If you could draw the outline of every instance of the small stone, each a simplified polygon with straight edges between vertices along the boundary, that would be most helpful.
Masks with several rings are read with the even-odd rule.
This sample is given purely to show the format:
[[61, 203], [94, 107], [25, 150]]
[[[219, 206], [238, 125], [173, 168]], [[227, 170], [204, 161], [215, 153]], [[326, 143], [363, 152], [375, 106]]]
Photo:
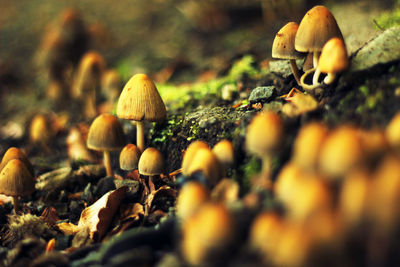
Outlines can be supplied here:
[[[292, 75], [292, 71], [289, 60], [273, 60], [269, 62], [269, 70], [274, 73], [278, 74], [283, 77], [286, 78], [291, 75]], [[304, 59], [300, 59], [295, 61], [299, 69], [303, 64]]]
[[114, 179], [114, 182], [115, 186], [117, 189], [123, 186], [127, 186], [128, 188], [128, 192], [127, 190], [125, 198], [126, 196], [127, 201], [135, 201], [138, 199], [139, 195], [138, 193], [139, 193], [141, 186], [139, 181], [131, 180], [127, 179], [121, 180]]
[[95, 194], [96, 198], [99, 198], [108, 192], [116, 189], [114, 181], [116, 179], [112, 178], [114, 177], [108, 176], [100, 179], [95, 190], [94, 191], [94, 196]]
[[269, 100], [275, 96], [276, 94], [276, 90], [274, 86], [265, 86], [263, 87], [257, 87], [254, 89], [252, 91], [250, 95], [249, 100], [250, 103], [265, 102]]

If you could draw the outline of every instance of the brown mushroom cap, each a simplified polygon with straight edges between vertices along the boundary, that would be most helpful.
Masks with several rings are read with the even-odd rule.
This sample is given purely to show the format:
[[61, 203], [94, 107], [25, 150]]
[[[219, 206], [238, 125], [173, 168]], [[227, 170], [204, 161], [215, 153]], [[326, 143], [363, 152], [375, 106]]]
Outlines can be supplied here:
[[323, 47], [320, 58], [319, 59], [318, 66], [321, 72], [326, 73], [337, 73], [343, 71], [349, 67], [349, 61], [347, 53], [346, 47], [342, 39], [335, 37], [329, 40]]
[[209, 149], [209, 148], [208, 144], [203, 141], [199, 140], [195, 140], [197, 141], [192, 142], [187, 148], [182, 160], [182, 172], [184, 175], [188, 175], [188, 169], [197, 151], [203, 148]]
[[343, 39], [343, 37], [338, 25], [334, 17], [330, 11], [324, 6], [318, 5], [309, 10], [303, 18], [299, 26], [295, 39], [295, 50], [302, 52], [310, 52], [321, 51], [325, 43], [331, 38], [336, 37]]
[[283, 123], [280, 117], [276, 113], [272, 112], [259, 112], [253, 119], [247, 129], [246, 138], [246, 147], [247, 151], [258, 156], [262, 157], [268, 155], [279, 147], [282, 141], [284, 131], [283, 127]]
[[385, 131], [385, 135], [388, 141], [388, 142], [392, 147], [397, 149], [400, 148], [400, 112], [397, 112], [392, 118], [389, 123], [386, 127]]
[[123, 119], [134, 120], [139, 121], [143, 120], [160, 122], [166, 118], [166, 109], [163, 101], [153, 81], [145, 74], [136, 74], [126, 84], [121, 93], [117, 106], [117, 116]]
[[299, 25], [294, 22], [289, 22], [279, 30], [274, 39], [272, 47], [272, 57], [280, 59], [299, 59], [304, 57], [303, 54], [295, 50], [294, 43], [295, 45], [295, 38]]
[[17, 159], [11, 159], [6, 165], [0, 172], [0, 193], [9, 196], [23, 196], [31, 194], [35, 189], [35, 181], [33, 177], [25, 165], [21, 160]]
[[188, 218], [196, 212], [199, 207], [209, 199], [209, 193], [202, 183], [192, 181], [185, 184], [180, 191], [180, 192], [176, 201], [176, 213], [179, 218], [184, 220], [184, 219]]
[[138, 167], [139, 173], [143, 175], [150, 176], [158, 175], [164, 172], [164, 160], [163, 156], [160, 151], [159, 152], [156, 148], [150, 147], [144, 151], [140, 157]]
[[110, 114], [101, 114], [93, 121], [90, 127], [88, 135], [87, 145], [89, 149], [101, 151], [107, 151], [120, 150], [125, 144], [125, 138], [122, 127], [120, 123], [116, 117]]
[[122, 150], [120, 154], [119, 160], [121, 169], [124, 170], [130, 171], [138, 168], [138, 164], [140, 156], [140, 152], [136, 145], [132, 144], [127, 144]]
[[216, 155], [219, 161], [224, 165], [228, 166], [233, 164], [234, 162], [234, 151], [233, 144], [228, 140], [221, 140], [212, 148], [212, 152]]
[[85, 53], [80, 63], [79, 68], [76, 79], [74, 85], [74, 94], [78, 97], [82, 96], [82, 94], [100, 86], [101, 75], [105, 67], [105, 63], [103, 58], [99, 53], [92, 51]]
[[18, 159], [22, 161], [25, 165], [28, 170], [31, 174], [33, 177], [34, 175], [34, 170], [32, 165], [24, 152], [18, 148], [14, 147], [10, 147], [5, 153], [0, 164], [0, 171], [4, 168], [9, 161], [13, 159]]
[[45, 114], [38, 114], [33, 117], [33, 118], [30, 124], [29, 135], [30, 133], [30, 138], [31, 142], [36, 143], [42, 143], [47, 144], [50, 142], [54, 135], [53, 130], [51, 127], [49, 119]]
[[190, 175], [198, 171], [201, 171], [208, 181], [210, 185], [216, 185], [223, 176], [223, 170], [220, 163], [218, 159], [212, 151], [208, 148], [200, 148], [195, 154], [193, 158], [188, 167], [187, 174]]

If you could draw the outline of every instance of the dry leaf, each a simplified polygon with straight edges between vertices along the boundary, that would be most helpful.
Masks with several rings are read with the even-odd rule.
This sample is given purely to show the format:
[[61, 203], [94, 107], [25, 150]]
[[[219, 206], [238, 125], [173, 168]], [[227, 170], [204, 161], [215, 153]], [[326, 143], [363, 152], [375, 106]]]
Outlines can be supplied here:
[[56, 222], [60, 220], [60, 219], [58, 216], [57, 212], [54, 207], [47, 207], [42, 213], [40, 217], [47, 223], [52, 226], [53, 226], [57, 223]]
[[80, 219], [78, 223], [78, 228], [89, 227], [89, 235], [92, 240], [100, 240], [103, 236], [107, 230], [109, 226], [112, 221], [114, 215], [117, 211], [120, 204], [127, 190], [126, 185], [117, 189], [109, 192], [104, 195], [98, 200], [90, 206], [86, 208], [82, 211]]
[[129, 220], [136, 220], [140, 219], [141, 214], [143, 217], [144, 213], [144, 206], [139, 203], [133, 203], [135, 204], [130, 204], [125, 206], [122, 211], [120, 220], [122, 221]]
[[315, 110], [318, 106], [317, 102], [313, 96], [309, 94], [296, 93], [291, 97], [290, 98], [290, 102], [283, 105], [282, 110], [283, 113], [290, 117], [293, 117], [298, 116], [304, 113]]
[[76, 225], [72, 223], [63, 222], [56, 225], [58, 229], [64, 233], [66, 235], [72, 235], [78, 232], [79, 231], [79, 227]]
[[169, 196], [175, 199], [176, 199], [177, 195], [177, 191], [176, 190], [171, 188], [168, 186], [163, 186], [158, 189], [152, 192], [148, 195], [146, 200], [145, 203], [145, 212], [147, 216], [150, 211], [151, 211], [151, 208], [155, 208], [153, 206], [154, 201], [161, 197]]

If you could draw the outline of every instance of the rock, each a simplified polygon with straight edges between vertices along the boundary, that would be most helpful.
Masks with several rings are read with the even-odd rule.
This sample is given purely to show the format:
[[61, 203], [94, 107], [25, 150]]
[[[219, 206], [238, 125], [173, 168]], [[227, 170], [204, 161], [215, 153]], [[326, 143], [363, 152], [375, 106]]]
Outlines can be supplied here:
[[[273, 60], [269, 62], [269, 69], [270, 71], [280, 75], [281, 76], [285, 78], [293, 74], [291, 69], [289, 60]], [[304, 59], [300, 59], [295, 61], [299, 69], [301, 69], [303, 65]]]
[[360, 71], [368, 69], [378, 64], [384, 64], [389, 63], [393, 61], [400, 60], [400, 26], [396, 26], [385, 31], [369, 42], [356, 52], [352, 60], [351, 67], [351, 71]]
[[266, 102], [267, 101], [274, 97], [276, 94], [276, 90], [274, 86], [265, 86], [261, 87], [257, 87], [254, 89], [252, 91], [248, 99], [250, 103]]
[[108, 192], [112, 190], [115, 190], [116, 188], [114, 181], [115, 180], [114, 177], [108, 176], [100, 179], [95, 190], [94, 191], [96, 198], [99, 198]]

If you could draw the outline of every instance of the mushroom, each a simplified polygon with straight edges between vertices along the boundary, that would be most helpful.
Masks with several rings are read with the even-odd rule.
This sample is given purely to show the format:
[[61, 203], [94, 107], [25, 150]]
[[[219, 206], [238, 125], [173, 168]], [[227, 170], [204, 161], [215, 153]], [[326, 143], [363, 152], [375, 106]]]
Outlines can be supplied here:
[[138, 164], [141, 152], [139, 150], [136, 145], [132, 144], [127, 144], [121, 151], [119, 159], [120, 167], [122, 170], [131, 171], [138, 168]]
[[52, 128], [51, 127], [49, 119], [45, 114], [38, 114], [33, 117], [33, 118], [30, 124], [29, 132], [30, 136], [31, 145], [40, 145], [46, 152], [50, 152], [49, 146], [55, 134]]
[[103, 94], [105, 95], [109, 102], [114, 103], [117, 99], [121, 92], [122, 82], [121, 77], [117, 70], [112, 69], [104, 72], [101, 79], [101, 89]]
[[208, 145], [208, 144], [203, 141], [199, 140], [195, 140], [197, 141], [192, 142], [187, 148], [184, 154], [182, 161], [182, 171], [183, 175], [188, 176], [188, 169], [194, 157], [198, 150], [199, 150], [202, 148], [210, 149]]
[[125, 138], [122, 127], [120, 123], [116, 117], [110, 114], [105, 113], [98, 116], [92, 123], [89, 130], [87, 142], [87, 145], [89, 149], [100, 151], [103, 151], [104, 159], [104, 163], [108, 177], [113, 175], [113, 171], [111, 166], [110, 151], [120, 150], [125, 144]]
[[144, 129], [143, 120], [159, 122], [166, 118], [166, 109], [163, 101], [153, 81], [145, 74], [136, 74], [126, 84], [122, 91], [118, 101], [116, 114], [119, 118], [137, 121], [136, 122], [137, 132], [137, 146], [142, 153], [144, 149]]
[[202, 183], [192, 181], [185, 184], [180, 191], [176, 201], [176, 213], [177, 217], [184, 221], [191, 216], [196, 213], [199, 208], [203, 204], [209, 199], [209, 193]]
[[272, 112], [260, 112], [253, 118], [249, 125], [247, 129], [246, 138], [246, 151], [262, 158], [262, 173], [268, 177], [271, 175], [272, 161], [273, 154], [277, 152], [280, 147], [283, 140], [284, 129], [282, 120], [276, 113]]
[[300, 75], [299, 70], [296, 64], [296, 59], [300, 59], [304, 57], [304, 54], [300, 53], [301, 52], [296, 51], [294, 46], [296, 33], [298, 29], [299, 25], [294, 22], [290, 22], [283, 26], [276, 35], [272, 47], [272, 57], [280, 59], [289, 59], [292, 71], [298, 85], [300, 85]]
[[163, 173], [165, 164], [164, 163], [164, 159], [160, 151], [155, 148], [151, 147], [150, 147], [143, 151], [143, 152], [139, 159], [138, 170], [141, 175], [149, 176], [149, 182], [148, 180], [150, 190], [151, 192], [155, 190], [153, 179], [154, 176]]
[[182, 253], [186, 261], [191, 265], [199, 265], [205, 262], [210, 253], [218, 251], [221, 249], [226, 249], [227, 247], [233, 239], [234, 232], [232, 219], [228, 210], [224, 205], [216, 203], [207, 203], [202, 205], [198, 211], [184, 222], [182, 228]]
[[4, 168], [9, 161], [13, 159], [18, 159], [24, 163], [26, 168], [27, 168], [31, 175], [34, 176], [34, 171], [33, 167], [31, 163], [24, 152], [20, 149], [15, 147], [10, 147], [5, 153], [0, 164], [0, 171]]
[[318, 81], [321, 72], [328, 73], [324, 80], [324, 84], [330, 84], [336, 79], [336, 74], [343, 71], [347, 69], [349, 65], [349, 61], [347, 53], [346, 47], [342, 39], [335, 37], [327, 42], [323, 47], [320, 57], [318, 61], [318, 65], [314, 73], [313, 85], [311, 87], [303, 82], [308, 74], [314, 70], [308, 70], [301, 78], [301, 83], [304, 89], [308, 90], [312, 90], [322, 85]]
[[[315, 69], [318, 64], [318, 58], [321, 51], [325, 43], [330, 39], [334, 37], [337, 37], [343, 40], [343, 36], [335, 19], [331, 12], [325, 6], [318, 5], [309, 10], [303, 18], [298, 28], [295, 38], [295, 49], [300, 52], [308, 52], [313, 53], [313, 63]], [[314, 75], [313, 84], [317, 84], [318, 81], [314, 81], [316, 77]]]
[[225, 139], [220, 141], [212, 148], [212, 152], [216, 155], [219, 161], [225, 168], [225, 169], [234, 164], [234, 151], [233, 144], [228, 140]]
[[400, 149], [400, 112], [397, 112], [392, 118], [389, 123], [386, 127], [385, 132], [386, 139], [387, 139], [390, 146], [395, 149], [398, 150]]
[[104, 60], [100, 54], [96, 52], [87, 52], [83, 57], [80, 63], [76, 78], [75, 79], [73, 88], [74, 92], [74, 96], [80, 99], [84, 104], [84, 113], [87, 118], [94, 118], [97, 114], [97, 104], [99, 91], [100, 87], [101, 77], [105, 64]]
[[323, 143], [328, 134], [328, 128], [324, 124], [316, 122], [312, 122], [302, 127], [299, 132], [295, 140], [293, 148], [292, 160], [293, 162], [306, 170], [313, 171], [317, 170], [320, 151]]
[[0, 193], [9, 196], [13, 197], [14, 203], [14, 210], [16, 214], [19, 210], [19, 202], [18, 197], [23, 196], [30, 195], [35, 189], [35, 181], [32, 175], [26, 166], [21, 160], [17, 159], [11, 159], [0, 172]]

